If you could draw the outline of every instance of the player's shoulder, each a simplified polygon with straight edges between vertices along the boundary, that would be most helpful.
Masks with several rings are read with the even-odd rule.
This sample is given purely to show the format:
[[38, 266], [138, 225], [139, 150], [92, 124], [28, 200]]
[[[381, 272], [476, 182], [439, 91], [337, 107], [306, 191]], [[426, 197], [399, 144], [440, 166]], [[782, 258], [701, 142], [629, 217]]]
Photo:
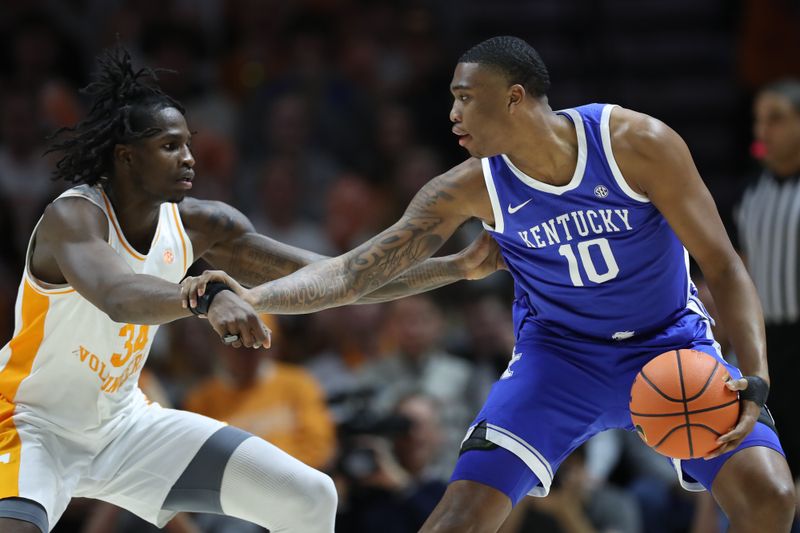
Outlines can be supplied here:
[[655, 149], [663, 148], [673, 143], [679, 143], [683, 141], [675, 131], [662, 121], [644, 113], [621, 107], [616, 106], [611, 113], [609, 121], [609, 130], [615, 157], [649, 157]]
[[222, 208], [226, 205], [222, 202], [214, 200], [207, 200], [190, 197], [185, 197], [178, 205], [178, 209], [182, 219], [186, 220], [186, 219], [209, 216], [214, 212]]
[[108, 225], [107, 216], [101, 207], [86, 197], [77, 195], [58, 198], [46, 206], [37, 233], [37, 237], [46, 239], [49, 237], [62, 238], [70, 234], [107, 237]]
[[419, 190], [409, 206], [411, 210], [421, 209], [429, 214], [434, 211], [441, 214], [474, 216], [472, 206], [478, 202], [485, 186], [482, 171], [481, 160], [474, 158], [470, 158], [433, 178]]
[[194, 231], [218, 233], [237, 233], [243, 231], [252, 231], [252, 224], [239, 210], [224, 202], [215, 200], [208, 200], [186, 197], [178, 206], [180, 217], [187, 230]]
[[475, 157], [471, 157], [441, 174], [429, 183], [434, 183], [441, 187], [455, 191], [456, 195], [469, 195], [472, 190], [482, 190], [484, 183], [482, 160]]
[[482, 164], [481, 159], [474, 157], [470, 158], [444, 172], [436, 177], [432, 181], [437, 181], [443, 184], [461, 186], [465, 186], [477, 180], [483, 180]]

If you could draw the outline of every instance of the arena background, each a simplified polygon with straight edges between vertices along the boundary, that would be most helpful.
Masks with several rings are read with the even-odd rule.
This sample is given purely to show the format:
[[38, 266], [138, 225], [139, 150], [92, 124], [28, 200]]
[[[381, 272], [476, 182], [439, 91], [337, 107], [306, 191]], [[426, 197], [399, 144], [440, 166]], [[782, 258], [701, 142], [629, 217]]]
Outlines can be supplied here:
[[[186, 106], [196, 160], [195, 196], [229, 202], [249, 215], [259, 230], [279, 240], [335, 256], [391, 223], [422, 183], [466, 157], [450, 132], [448, 84], [458, 55], [476, 42], [499, 33], [521, 36], [537, 48], [551, 72], [550, 105], [555, 109], [591, 102], [613, 102], [661, 118], [683, 136], [726, 221], [745, 183], [757, 173], [751, 131], [751, 95], [764, 83], [800, 73], [800, 4], [795, 0], [414, 0], [24, 0], [0, 2], [0, 331], [7, 341], [13, 330], [13, 305], [27, 241], [43, 207], [66, 186], [50, 180], [54, 159], [42, 156], [48, 134], [83, 117], [87, 101], [76, 91], [89, 81], [95, 55], [118, 42], [131, 51], [138, 65], [175, 70], [160, 74], [162, 87]], [[341, 511], [337, 532], [414, 532], [442, 492], [462, 431], [511, 354], [510, 278], [499, 273], [481, 282], [463, 283], [399, 303], [336, 309], [311, 316], [267, 317], [275, 332], [270, 356], [227, 353], [204, 322], [190, 319], [162, 327], [141, 386], [162, 402], [218, 416], [261, 435], [305, 461], [334, 475], [340, 489]], [[507, 532], [571, 531], [568, 516], [583, 516], [597, 531], [716, 532], [725, 526], [710, 499], [679, 492], [666, 464], [627, 436], [614, 434], [586, 448], [566, 468], [550, 502], [526, 503]], [[55, 532], [141, 532], [150, 527], [106, 505], [76, 499]], [[211, 517], [184, 517], [167, 527], [172, 531], [238, 532], [259, 531], [244, 524]], [[442, 253], [457, 251], [479, 232], [478, 225], [467, 225]]]

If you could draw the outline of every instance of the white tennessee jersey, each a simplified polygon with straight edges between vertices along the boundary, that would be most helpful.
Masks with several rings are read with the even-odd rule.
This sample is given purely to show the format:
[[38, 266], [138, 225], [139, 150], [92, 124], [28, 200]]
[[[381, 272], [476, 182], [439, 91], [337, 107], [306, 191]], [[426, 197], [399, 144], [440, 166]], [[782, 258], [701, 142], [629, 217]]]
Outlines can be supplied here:
[[[137, 383], [158, 326], [117, 323], [68, 285], [55, 286], [36, 280], [30, 269], [32, 247], [29, 243], [26, 264], [16, 301], [14, 337], [0, 352], [0, 424], [12, 416], [37, 424], [46, 424], [55, 431], [100, 438], [111, 435], [119, 420], [142, 396]], [[80, 185], [69, 190], [57, 198], [80, 197], [98, 206], [106, 215], [108, 222], [108, 243], [136, 273], [149, 274], [177, 284], [193, 261], [192, 246], [181, 221], [177, 204], [161, 204], [157, 228], [147, 255], [141, 255], [127, 242], [108, 198], [99, 186]]]

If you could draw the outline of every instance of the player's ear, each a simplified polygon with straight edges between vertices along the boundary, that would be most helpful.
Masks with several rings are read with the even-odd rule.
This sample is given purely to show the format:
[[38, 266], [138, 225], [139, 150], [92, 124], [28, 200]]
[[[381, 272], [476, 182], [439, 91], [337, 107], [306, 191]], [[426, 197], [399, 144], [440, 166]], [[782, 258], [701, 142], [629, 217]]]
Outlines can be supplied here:
[[510, 87], [508, 95], [508, 105], [509, 111], [513, 113], [518, 105], [521, 104], [525, 96], [526, 92], [523, 86], [519, 84], [515, 84]]
[[132, 162], [132, 155], [131, 146], [124, 144], [118, 144], [114, 146], [113, 152], [114, 156], [114, 161], [119, 164], [130, 165]]

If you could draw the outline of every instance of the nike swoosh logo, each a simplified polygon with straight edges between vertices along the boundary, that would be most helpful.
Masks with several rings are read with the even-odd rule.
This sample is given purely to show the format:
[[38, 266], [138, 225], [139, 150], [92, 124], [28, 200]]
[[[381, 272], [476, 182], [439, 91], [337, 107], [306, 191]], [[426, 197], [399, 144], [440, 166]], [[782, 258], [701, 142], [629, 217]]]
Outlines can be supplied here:
[[533, 199], [528, 199], [528, 200], [514, 207], [510, 204], [508, 205], [508, 209], [507, 209], [509, 214], [513, 214], [515, 213], [531, 201]]

